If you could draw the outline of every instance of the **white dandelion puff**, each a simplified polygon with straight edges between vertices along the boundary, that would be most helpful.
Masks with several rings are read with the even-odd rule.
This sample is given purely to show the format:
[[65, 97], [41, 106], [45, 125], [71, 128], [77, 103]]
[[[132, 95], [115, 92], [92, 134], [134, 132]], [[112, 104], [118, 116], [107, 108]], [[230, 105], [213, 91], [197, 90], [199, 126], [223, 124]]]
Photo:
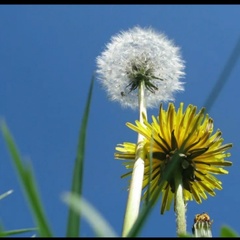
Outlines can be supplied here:
[[144, 80], [145, 84], [144, 94], [146, 102], [146, 107], [152, 108], [154, 107], [158, 107], [161, 101], [174, 101], [174, 92], [184, 90], [183, 83], [178, 80], [186, 74], [183, 71], [185, 66], [180, 54], [180, 48], [174, 45], [172, 41], [168, 39], [163, 33], [159, 33], [151, 28], [145, 28], [135, 27], [127, 31], [123, 31], [116, 35], [112, 36], [111, 41], [106, 45], [106, 49], [97, 58], [97, 72], [99, 81], [106, 90], [109, 98], [114, 101], [118, 101], [124, 107], [129, 107], [135, 110], [138, 106], [138, 88], [140, 81]]

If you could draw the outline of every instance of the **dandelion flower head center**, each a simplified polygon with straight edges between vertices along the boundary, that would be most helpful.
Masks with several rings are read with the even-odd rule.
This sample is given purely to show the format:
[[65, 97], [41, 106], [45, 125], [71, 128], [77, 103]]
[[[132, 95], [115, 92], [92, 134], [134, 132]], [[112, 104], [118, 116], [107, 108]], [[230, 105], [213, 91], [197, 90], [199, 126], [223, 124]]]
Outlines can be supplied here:
[[194, 149], [194, 145], [192, 149], [184, 148], [181, 147], [183, 146], [178, 146], [177, 140], [174, 134], [174, 131], [172, 131], [171, 138], [171, 145], [169, 145], [169, 149], [165, 149], [161, 152], [153, 152], [152, 154], [153, 158], [155, 158], [161, 160], [160, 167], [160, 175], [163, 175], [169, 164], [172, 164], [173, 159], [176, 154], [177, 156], [177, 161], [175, 165], [175, 170], [173, 176], [170, 176], [168, 179], [169, 184], [173, 193], [175, 192], [175, 181], [174, 177], [175, 173], [180, 172], [181, 174], [184, 187], [186, 190], [191, 191], [190, 186], [189, 187], [190, 182], [198, 181], [202, 181], [201, 180], [196, 173], [196, 168], [194, 160], [208, 150], [208, 145], [206, 142], [206, 146], [201, 147], [203, 148]]

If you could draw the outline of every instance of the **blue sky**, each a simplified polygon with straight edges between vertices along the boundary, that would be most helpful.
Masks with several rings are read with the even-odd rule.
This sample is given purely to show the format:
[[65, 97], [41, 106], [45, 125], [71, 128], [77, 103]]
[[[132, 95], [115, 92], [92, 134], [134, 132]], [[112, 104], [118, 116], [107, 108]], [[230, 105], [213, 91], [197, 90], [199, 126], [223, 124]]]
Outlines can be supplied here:
[[[159, 31], [164, 33], [180, 47], [183, 58], [186, 62], [185, 91], [175, 95], [175, 103], [178, 107], [180, 102], [197, 105], [199, 109], [204, 106], [205, 101], [219, 77], [239, 37], [240, 5], [35, 5], [0, 5], [0, 116], [4, 118], [13, 135], [21, 153], [33, 166], [39, 189], [46, 213], [55, 236], [64, 236], [66, 229], [67, 207], [61, 200], [61, 194], [70, 189], [77, 144], [78, 134], [92, 75], [96, 68], [96, 58], [102, 51], [112, 35], [137, 25], [144, 27], [150, 26]], [[137, 134], [125, 126], [125, 122], [134, 122], [138, 117], [138, 112], [130, 109], [124, 109], [117, 103], [109, 101], [104, 90], [97, 80], [94, 85], [92, 102], [87, 132], [83, 193], [84, 197], [98, 209], [120, 236], [127, 197], [127, 179], [120, 179], [121, 175], [126, 172], [122, 162], [114, 159], [113, 155], [116, 144], [126, 141], [136, 141]], [[240, 155], [238, 141], [240, 116], [238, 109], [240, 65], [238, 61], [223, 89], [209, 112], [214, 121], [214, 130], [221, 129], [225, 143], [233, 142], [231, 159], [234, 165], [228, 168], [229, 175], [218, 176], [223, 183], [223, 191], [216, 190], [216, 197], [210, 197], [201, 204], [189, 201], [187, 213], [187, 229], [190, 233], [195, 213], [208, 212], [213, 221], [213, 236], [219, 236], [220, 227], [226, 223], [239, 233], [239, 199], [240, 195], [239, 180]], [[12, 188], [15, 192], [0, 202], [1, 222], [7, 230], [30, 227], [35, 226], [23, 194], [4, 142], [0, 137], [0, 194]], [[175, 215], [173, 209], [160, 216], [160, 201], [154, 208], [140, 236], [165, 237], [176, 236]], [[84, 220], [81, 229], [81, 236], [94, 236], [90, 227]], [[158, 108], [147, 111], [149, 116], [158, 114]]]

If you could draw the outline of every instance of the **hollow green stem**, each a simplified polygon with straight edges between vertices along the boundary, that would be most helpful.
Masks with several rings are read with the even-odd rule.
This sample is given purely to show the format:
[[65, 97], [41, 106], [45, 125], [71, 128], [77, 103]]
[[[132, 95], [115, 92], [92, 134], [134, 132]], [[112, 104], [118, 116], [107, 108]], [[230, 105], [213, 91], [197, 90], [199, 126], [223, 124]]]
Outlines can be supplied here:
[[[144, 171], [144, 162], [145, 152], [143, 147], [143, 143], [144, 137], [140, 134], [138, 134], [137, 148], [135, 161], [133, 169], [131, 183], [130, 182], [129, 192], [126, 209], [124, 221], [123, 226], [122, 237], [126, 237], [136, 220], [139, 214], [140, 204], [141, 200], [142, 186]], [[146, 119], [147, 119], [146, 105], [145, 103], [144, 92], [145, 85], [143, 80], [139, 85], [139, 93], [138, 97], [139, 105], [139, 119], [140, 123], [143, 123], [143, 114]]]
[[186, 234], [186, 209], [183, 195], [182, 176], [180, 172], [181, 171], [175, 171], [175, 189], [176, 187], [175, 194], [175, 209], [177, 228], [177, 235], [182, 234]]

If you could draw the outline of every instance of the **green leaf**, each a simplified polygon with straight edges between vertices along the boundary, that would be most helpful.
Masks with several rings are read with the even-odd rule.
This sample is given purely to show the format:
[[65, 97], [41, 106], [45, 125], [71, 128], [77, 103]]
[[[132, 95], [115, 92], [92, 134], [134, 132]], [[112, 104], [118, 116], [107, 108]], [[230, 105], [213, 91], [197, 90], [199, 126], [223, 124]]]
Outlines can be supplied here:
[[27, 199], [29, 204], [37, 226], [39, 234], [42, 237], [48, 237], [52, 236], [52, 234], [48, 225], [42, 206], [33, 174], [33, 172], [30, 166], [30, 164], [24, 164], [9, 130], [8, 131], [7, 125], [3, 122], [1, 122], [1, 128], [3, 135], [5, 141], [12, 159], [13, 165], [14, 165], [21, 183], [21, 186]]
[[[76, 194], [80, 196], [82, 193], [83, 168], [84, 162], [84, 154], [85, 146], [86, 132], [89, 113], [92, 94], [93, 89], [94, 77], [92, 77], [92, 78], [88, 95], [87, 103], [86, 104], [84, 113], [83, 118], [81, 123], [81, 127], [79, 135], [78, 143], [77, 152], [73, 174], [72, 185], [71, 192]], [[80, 233], [79, 234], [80, 226], [80, 215], [74, 211], [70, 208], [69, 207], [68, 218], [67, 227], [67, 231], [66, 236], [69, 237], [78, 237]]]
[[234, 230], [227, 226], [222, 226], [220, 230], [220, 237], [239, 237], [239, 236]]
[[96, 209], [88, 202], [83, 198], [77, 194], [75, 193], [64, 193], [62, 197], [63, 201], [68, 204], [71, 209], [77, 214], [79, 215], [81, 214], [83, 218], [87, 219], [86, 220], [90, 225], [94, 231], [97, 237], [116, 237], [118, 236], [116, 234], [112, 228]]

